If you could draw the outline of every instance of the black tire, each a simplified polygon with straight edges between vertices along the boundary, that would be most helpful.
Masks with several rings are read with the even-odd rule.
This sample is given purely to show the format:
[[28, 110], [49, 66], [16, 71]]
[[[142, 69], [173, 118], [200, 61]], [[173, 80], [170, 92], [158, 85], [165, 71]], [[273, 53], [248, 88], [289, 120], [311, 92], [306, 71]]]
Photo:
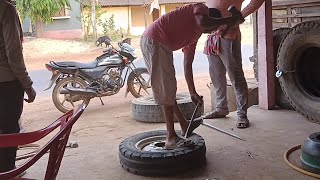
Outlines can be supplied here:
[[294, 109], [311, 121], [320, 124], [320, 110], [319, 112], [320, 104], [320, 60], [320, 22], [305, 22], [297, 25], [290, 31], [282, 42], [279, 49], [277, 60], [278, 69], [284, 73], [279, 79], [281, 87], [285, 95]]
[[[291, 29], [292, 28], [281, 28], [273, 30], [273, 50], [275, 63], [274, 64], [275, 70], [274, 74], [275, 74], [277, 70], [276, 65], [277, 64], [276, 62], [278, 50], [281, 42], [286, 35]], [[279, 83], [279, 79], [275, 79], [275, 91], [276, 105], [277, 105], [281, 108], [285, 109], [289, 109], [289, 110], [293, 109], [292, 107], [283, 93]], [[256, 56], [254, 56], [252, 61], [254, 62], [253, 66], [254, 72], [255, 77], [258, 82], [258, 61]]]
[[[61, 88], [65, 86], [66, 84], [71, 83], [76, 83], [80, 85], [82, 87], [86, 87], [87, 85], [87, 83], [83, 80], [79, 78], [69, 77], [66, 78], [58, 81], [55, 86], [52, 93], [52, 99], [54, 104], [57, 109], [63, 113], [65, 113], [71, 110], [73, 108], [71, 107], [67, 107], [62, 104], [63, 103], [59, 101], [59, 96]], [[80, 101], [82, 101], [82, 104], [84, 104], [88, 105], [90, 101], [90, 99], [84, 99]], [[64, 95], [65, 97], [69, 95], [65, 95]]]
[[[149, 93], [151, 93], [151, 86], [149, 80], [150, 80], [150, 76], [148, 77], [149, 79], [145, 79], [147, 78], [142, 76], [143, 74], [148, 75], [150, 74], [146, 68], [137, 68], [129, 74], [127, 81], [128, 91], [136, 98], [142, 97], [143, 95], [141, 91], [145, 92], [143, 91], [145, 90], [141, 87], [140, 80], [139, 82], [138, 77], [143, 77], [145, 81], [147, 81], [149, 89], [148, 92]], [[135, 89], [135, 84], [136, 84], [141, 88], [139, 92]], [[144, 93], [147, 94], [147, 92]]]
[[[274, 62], [275, 73], [277, 70], [276, 66], [277, 62], [276, 61], [279, 47], [283, 39], [288, 33], [291, 29], [292, 28], [280, 28], [273, 31], [273, 46], [274, 58], [275, 64]], [[280, 108], [285, 109], [291, 110], [293, 109], [290, 103], [287, 99], [282, 91], [278, 78], [276, 78], [275, 81], [275, 85], [276, 103]]]
[[156, 147], [163, 147], [167, 132], [165, 131], [152, 131], [135, 135], [126, 139], [120, 143], [119, 148], [119, 157], [121, 166], [126, 170], [131, 173], [140, 175], [155, 176], [159, 176], [176, 174], [194, 168], [198, 168], [205, 164], [206, 160], [206, 148], [204, 139], [200, 136], [194, 133], [189, 139], [193, 140], [194, 146], [185, 147], [177, 148], [172, 150], [168, 150], [162, 149], [152, 151], [148, 151], [141, 148], [142, 147], [148, 148], [148, 146], [139, 146], [143, 144], [147, 145], [149, 140], [151, 143], [153, 139], [154, 143], [155, 142], [160, 140], [159, 146], [153, 146]]
[[[154, 123], [165, 122], [163, 113], [160, 105], [157, 105], [154, 101], [153, 97], [151, 96], [141, 97], [143, 98], [134, 99], [132, 102], [132, 111], [133, 119], [142, 122]], [[189, 93], [177, 93], [176, 97], [177, 103], [183, 115], [186, 119], [190, 120], [195, 109], [195, 106], [192, 101], [190, 97]], [[204, 112], [204, 105], [202, 104], [201, 108], [200, 106], [195, 116], [196, 117], [200, 117]], [[177, 121], [176, 118], [175, 121]]]

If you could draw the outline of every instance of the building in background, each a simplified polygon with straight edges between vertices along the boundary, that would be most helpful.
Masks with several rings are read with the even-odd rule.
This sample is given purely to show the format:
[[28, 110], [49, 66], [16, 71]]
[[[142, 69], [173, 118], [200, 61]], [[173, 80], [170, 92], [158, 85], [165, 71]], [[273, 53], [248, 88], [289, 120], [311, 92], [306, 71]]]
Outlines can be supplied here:
[[[71, 8], [71, 10], [65, 9], [64, 9], [54, 17], [53, 18], [53, 22], [49, 24], [43, 24], [43, 32], [42, 37], [44, 38], [61, 39], [76, 39], [81, 38], [83, 37], [82, 32], [82, 27], [81, 22], [76, 18], [80, 17], [80, 4], [75, 0], [69, 0]], [[24, 34], [30, 36], [36, 34], [35, 29], [32, 24], [30, 20], [31, 19], [26, 18], [22, 23], [23, 29]]]
[[[100, 16], [100, 20], [105, 21], [103, 20], [110, 18], [114, 14], [115, 25], [117, 29], [121, 28], [125, 30], [132, 35], [141, 35], [146, 27], [162, 15], [182, 6], [192, 3], [205, 2], [204, 0], [158, 0], [159, 4], [160, 10], [154, 9], [150, 15], [150, 4], [154, 1], [150, 0], [99, 0], [99, 3], [102, 7], [105, 12]], [[98, 34], [102, 34], [102, 27], [98, 27]]]

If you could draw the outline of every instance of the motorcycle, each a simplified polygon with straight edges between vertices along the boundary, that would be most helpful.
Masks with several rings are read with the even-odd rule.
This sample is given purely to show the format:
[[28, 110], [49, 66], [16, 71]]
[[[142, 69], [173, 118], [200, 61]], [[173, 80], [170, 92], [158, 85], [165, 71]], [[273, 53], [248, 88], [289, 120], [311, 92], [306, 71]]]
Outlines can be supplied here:
[[136, 67], [133, 62], [137, 59], [137, 55], [135, 54], [135, 50], [130, 44], [123, 42], [118, 42], [119, 49], [117, 49], [112, 46], [103, 52], [104, 52], [101, 56], [97, 57], [94, 61], [89, 63], [67, 62], [56, 62], [52, 61], [44, 66], [53, 73], [49, 85], [45, 90], [50, 89], [55, 84], [52, 94], [52, 99], [55, 106], [58, 110], [64, 113], [72, 109], [78, 103], [88, 105], [91, 99], [94, 98], [99, 97], [103, 106], [104, 104], [101, 97], [117, 94], [127, 81], [127, 89], [125, 93], [126, 97], [129, 91], [135, 98], [143, 96], [143, 93], [150, 94], [148, 89], [151, 88], [149, 74], [146, 68]]

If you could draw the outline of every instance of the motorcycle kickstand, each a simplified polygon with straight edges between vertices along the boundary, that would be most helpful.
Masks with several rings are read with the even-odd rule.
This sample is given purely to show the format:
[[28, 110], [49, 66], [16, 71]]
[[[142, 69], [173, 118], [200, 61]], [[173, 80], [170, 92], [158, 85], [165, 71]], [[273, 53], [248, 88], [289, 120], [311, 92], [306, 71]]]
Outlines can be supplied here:
[[99, 98], [100, 100], [102, 105], [104, 105], [103, 101], [102, 100], [100, 96]]

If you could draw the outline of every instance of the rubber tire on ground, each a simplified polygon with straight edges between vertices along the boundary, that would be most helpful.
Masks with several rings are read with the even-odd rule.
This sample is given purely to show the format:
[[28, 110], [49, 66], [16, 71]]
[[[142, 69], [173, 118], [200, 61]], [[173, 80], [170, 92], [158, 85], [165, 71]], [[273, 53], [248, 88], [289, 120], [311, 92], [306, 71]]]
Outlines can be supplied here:
[[[273, 45], [274, 59], [275, 63], [274, 64], [275, 72], [277, 71], [276, 64], [278, 63], [276, 63], [278, 51], [280, 45], [285, 36], [290, 32], [291, 28], [281, 28], [273, 30]], [[275, 84], [276, 104], [281, 108], [291, 110], [293, 109], [290, 103], [282, 91], [278, 78], [275, 79]]]
[[119, 148], [119, 157], [121, 166], [126, 170], [131, 173], [142, 175], [153, 176], [159, 176], [175, 174], [188, 170], [192, 168], [198, 168], [205, 164], [206, 160], [206, 148], [204, 139], [200, 136], [194, 133], [189, 139], [193, 141], [195, 145], [191, 147], [184, 147], [178, 148], [171, 150], [165, 150], [160, 152], [156, 152], [144, 151], [139, 149], [134, 145], [138, 142], [143, 139], [155, 136], [162, 136], [167, 134], [167, 132], [162, 130], [160, 131], [152, 131], [139, 134], [133, 136], [126, 139], [120, 143]]
[[[147, 97], [143, 97], [136, 99], [135, 98], [132, 102], [132, 111], [133, 119], [142, 122], [156, 123], [157, 122], [165, 122], [163, 113], [160, 105], [157, 105], [154, 101], [152, 96], [145, 96]], [[193, 103], [189, 94], [190, 93], [177, 93], [176, 97], [177, 101], [177, 103], [184, 117], [188, 120], [190, 120], [195, 109], [195, 105]], [[202, 103], [202, 106], [198, 109], [196, 115], [195, 113], [195, 118], [201, 116], [204, 112], [204, 106]], [[175, 121], [177, 121], [176, 118]]]
[[303, 115], [309, 120], [316, 123], [320, 123], [320, 113], [319, 109], [320, 105], [320, 98], [311, 95], [303, 88], [298, 80], [297, 74], [300, 67], [297, 65], [299, 61], [300, 56], [308, 45], [316, 46], [320, 47], [320, 22], [304, 22], [297, 25], [290, 31], [282, 42], [280, 46], [277, 59], [277, 63], [278, 69], [284, 72], [282, 76], [279, 79], [281, 87], [285, 95], [288, 99], [293, 108], [298, 112]]

